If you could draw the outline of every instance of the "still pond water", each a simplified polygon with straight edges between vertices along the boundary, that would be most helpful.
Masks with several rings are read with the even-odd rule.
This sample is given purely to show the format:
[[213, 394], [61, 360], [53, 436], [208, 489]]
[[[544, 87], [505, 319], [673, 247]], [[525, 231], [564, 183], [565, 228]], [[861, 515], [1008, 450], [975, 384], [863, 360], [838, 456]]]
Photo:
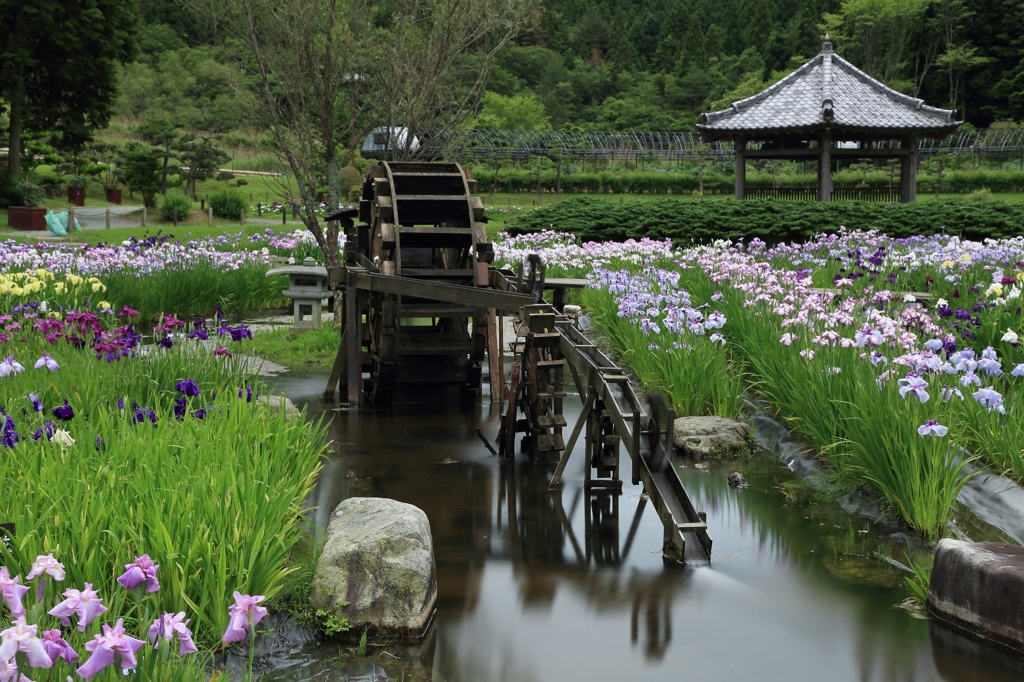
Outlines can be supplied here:
[[[392, 680], [450, 682], [533, 682], [665, 680], [894, 681], [998, 682], [1024, 679], [1024, 664], [898, 607], [909, 595], [901, 572], [885, 557], [904, 557], [906, 545], [834, 506], [788, 497], [782, 486], [796, 477], [768, 454], [724, 465], [678, 461], [679, 474], [698, 510], [705, 510], [714, 544], [711, 563], [666, 564], [660, 555], [662, 528], [651, 506], [641, 500], [642, 489], [626, 479], [621, 496], [584, 491], [582, 444], [568, 465], [561, 493], [546, 492], [551, 470], [520, 457], [511, 462], [492, 456], [477, 437], [477, 428], [493, 440], [498, 428], [499, 410], [486, 403], [463, 407], [420, 405], [394, 408], [391, 413], [333, 412], [320, 398], [326, 377], [287, 375], [274, 380], [274, 388], [316, 416], [328, 409], [331, 451], [309, 504], [311, 517], [322, 531], [336, 505], [351, 496], [381, 496], [417, 505], [430, 517], [440, 587], [436, 615], [428, 637], [418, 646], [370, 647], [370, 657], [356, 660], [348, 647], [311, 647], [292, 657], [285, 668], [263, 675], [263, 681]], [[747, 490], [730, 489], [725, 480], [731, 470], [740, 470], [751, 483]], [[571, 426], [581, 406], [577, 396], [570, 396], [564, 411]]]

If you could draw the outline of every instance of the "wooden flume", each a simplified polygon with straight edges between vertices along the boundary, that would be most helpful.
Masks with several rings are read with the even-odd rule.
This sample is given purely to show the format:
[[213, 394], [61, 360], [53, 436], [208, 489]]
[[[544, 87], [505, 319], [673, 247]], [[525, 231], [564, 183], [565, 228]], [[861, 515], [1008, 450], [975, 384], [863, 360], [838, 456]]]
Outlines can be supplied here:
[[[595, 346], [562, 311], [569, 289], [584, 286], [583, 280], [546, 280], [544, 264], [534, 255], [515, 273], [493, 267], [493, 250], [485, 235], [482, 202], [471, 194], [477, 189], [467, 170], [454, 163], [383, 162], [366, 170], [359, 207], [326, 216], [342, 223], [346, 237], [343, 267], [328, 269], [332, 286], [344, 292], [341, 341], [324, 397], [333, 400], [338, 389], [349, 404], [382, 407], [411, 400], [451, 401], [472, 397], [481, 391], [485, 358], [488, 363], [491, 401], [506, 404], [497, 441], [500, 456], [514, 457], [518, 435], [521, 453], [556, 466], [549, 486], [556, 490], [576, 442], [583, 438], [587, 489], [618, 495], [621, 491], [620, 461], [623, 450], [629, 459], [633, 484], [642, 483], [664, 527], [664, 553], [682, 561], [688, 533], [697, 537], [699, 554], [710, 559], [711, 543], [703, 513], [695, 511], [670, 460], [674, 415], [661, 395], [637, 396], [622, 369]], [[497, 318], [507, 312], [517, 315], [516, 339], [509, 344], [515, 356], [506, 390]], [[566, 443], [563, 406], [569, 377], [585, 406]], [[553, 305], [545, 302], [544, 291], [552, 291]]]

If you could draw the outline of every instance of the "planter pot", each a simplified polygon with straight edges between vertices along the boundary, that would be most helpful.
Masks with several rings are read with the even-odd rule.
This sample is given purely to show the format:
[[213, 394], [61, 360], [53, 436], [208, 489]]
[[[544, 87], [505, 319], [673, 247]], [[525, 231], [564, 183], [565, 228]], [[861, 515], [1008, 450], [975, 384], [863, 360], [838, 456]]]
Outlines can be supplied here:
[[16, 229], [42, 231], [47, 229], [47, 225], [45, 219], [46, 209], [42, 208], [28, 207], [19, 207], [13, 206], [8, 208], [8, 219], [9, 227]]
[[76, 206], [84, 207], [85, 195], [85, 188], [68, 187], [68, 202]]
[[107, 202], [119, 205], [122, 203], [122, 190], [117, 188], [106, 188], [105, 190], [106, 200]]

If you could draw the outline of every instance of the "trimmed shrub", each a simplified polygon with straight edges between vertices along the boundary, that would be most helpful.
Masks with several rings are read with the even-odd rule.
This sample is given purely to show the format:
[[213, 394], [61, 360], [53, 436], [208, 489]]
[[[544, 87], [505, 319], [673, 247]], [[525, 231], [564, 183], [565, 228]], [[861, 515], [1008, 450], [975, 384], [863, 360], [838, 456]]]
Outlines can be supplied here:
[[177, 216], [177, 220], [186, 220], [192, 207], [192, 203], [190, 199], [184, 195], [179, 193], [169, 193], [164, 196], [160, 206], [161, 217], [166, 221], [173, 221]]
[[816, 234], [834, 232], [843, 226], [852, 229], [877, 229], [893, 237], [928, 235], [943, 231], [975, 240], [1012, 237], [1024, 234], [1024, 204], [995, 201], [970, 201], [958, 199], [909, 204], [894, 204], [859, 202], [740, 201], [724, 200], [686, 201], [664, 199], [640, 203], [591, 197], [575, 197], [525, 213], [509, 223], [508, 228], [514, 234], [552, 229], [575, 234], [584, 241], [620, 241], [631, 238], [672, 239], [678, 243], [706, 243], [719, 239], [750, 239], [756, 237], [770, 244], [807, 240]]
[[239, 192], [230, 190], [223, 190], [211, 196], [209, 204], [212, 209], [215, 216], [227, 219], [238, 219], [242, 211], [246, 210], [247, 204], [244, 198]]

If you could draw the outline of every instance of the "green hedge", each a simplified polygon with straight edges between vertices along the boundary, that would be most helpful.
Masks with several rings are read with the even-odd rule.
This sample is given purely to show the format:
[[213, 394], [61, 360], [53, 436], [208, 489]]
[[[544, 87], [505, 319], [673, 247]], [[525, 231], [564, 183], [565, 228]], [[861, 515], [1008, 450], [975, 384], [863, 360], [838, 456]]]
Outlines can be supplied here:
[[943, 229], [970, 239], [1003, 238], [1024, 234], [1024, 204], [999, 201], [973, 202], [960, 199], [908, 204], [891, 204], [856, 202], [737, 201], [727, 200], [684, 201], [669, 199], [640, 202], [615, 200], [596, 197], [576, 197], [527, 212], [508, 224], [512, 234], [550, 229], [573, 233], [585, 241], [620, 241], [630, 238], [671, 238], [679, 243], [708, 242], [718, 239], [748, 239], [757, 237], [769, 243], [803, 241], [819, 233], [836, 231], [840, 226], [856, 229], [877, 229], [895, 237], [933, 234]]
[[[602, 172], [563, 173], [561, 177], [561, 192], [573, 194], [626, 193], [653, 194], [692, 194], [700, 187], [695, 173], [631, 172], [600, 171]], [[1024, 192], [1024, 171], [964, 171], [944, 173], [940, 187], [943, 193], [968, 193], [984, 188], [997, 193]], [[537, 191], [537, 175], [526, 170], [510, 168], [499, 171], [497, 192], [528, 193]], [[751, 187], [813, 187], [817, 182], [814, 174], [779, 175], [774, 180], [769, 173], [755, 173], [748, 170], [747, 185]], [[832, 175], [835, 187], [888, 187], [892, 184], [889, 174], [881, 172], [864, 174], [853, 171], [845, 170]], [[732, 194], [734, 190], [733, 176], [707, 172], [704, 178], [704, 192], [712, 194]], [[474, 168], [473, 175], [479, 182], [481, 193], [490, 192], [493, 186], [494, 170]], [[541, 189], [545, 192], [555, 192], [558, 180], [555, 170], [547, 170], [541, 173]], [[918, 191], [924, 193], [934, 192], [936, 177], [922, 173], [918, 179]], [[895, 181], [897, 187], [899, 182], [898, 176]]]

